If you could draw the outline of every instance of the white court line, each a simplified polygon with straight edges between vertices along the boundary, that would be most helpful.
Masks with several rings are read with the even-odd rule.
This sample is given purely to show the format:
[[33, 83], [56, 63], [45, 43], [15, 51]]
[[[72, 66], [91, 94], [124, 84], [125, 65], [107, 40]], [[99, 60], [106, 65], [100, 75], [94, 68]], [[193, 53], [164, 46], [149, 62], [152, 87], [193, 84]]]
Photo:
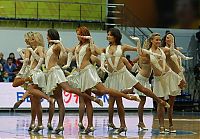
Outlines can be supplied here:
[[[173, 121], [182, 121], [195, 122], [200, 122], [200, 119], [173, 119]], [[167, 121], [169, 120], [167, 119], [163, 119]], [[159, 120], [157, 119], [156, 119], [154, 120]]]

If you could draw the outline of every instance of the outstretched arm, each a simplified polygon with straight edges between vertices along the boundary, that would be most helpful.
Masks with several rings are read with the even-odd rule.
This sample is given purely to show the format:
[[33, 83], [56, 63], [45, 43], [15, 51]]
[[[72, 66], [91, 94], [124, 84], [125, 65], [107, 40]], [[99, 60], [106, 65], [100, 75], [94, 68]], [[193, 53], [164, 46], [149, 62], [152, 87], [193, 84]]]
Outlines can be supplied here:
[[125, 57], [121, 57], [123, 62], [129, 71], [131, 71], [132, 67], [132, 66], [129, 62]]
[[130, 45], [124, 44], [122, 48], [123, 52], [128, 51], [137, 51], [137, 47], [134, 47]]
[[131, 40], [132, 39], [137, 42], [136, 43], [137, 49], [136, 47], [137, 50], [135, 51], [137, 51], [139, 55], [148, 54], [148, 55], [152, 55], [156, 56], [161, 57], [161, 55], [156, 53], [154, 53], [146, 49], [142, 49], [141, 46], [140, 39], [137, 37], [135, 37], [131, 36]]
[[178, 50], [177, 51], [174, 47], [174, 43], [172, 43], [170, 47], [170, 53], [174, 53], [179, 56], [183, 59], [186, 60], [190, 60], [194, 58], [192, 57], [188, 57], [183, 54]]

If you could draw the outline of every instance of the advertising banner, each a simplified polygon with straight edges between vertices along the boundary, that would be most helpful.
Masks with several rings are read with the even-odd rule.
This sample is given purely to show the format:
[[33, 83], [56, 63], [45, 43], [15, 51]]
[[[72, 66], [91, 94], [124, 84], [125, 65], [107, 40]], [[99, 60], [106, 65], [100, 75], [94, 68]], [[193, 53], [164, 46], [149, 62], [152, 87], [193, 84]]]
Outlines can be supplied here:
[[[1, 97], [0, 105], [0, 109], [12, 108], [15, 102], [21, 99], [25, 91], [22, 87], [15, 87], [17, 88], [12, 87], [12, 83], [0, 83], [0, 99]], [[79, 100], [79, 96], [75, 94], [63, 91], [63, 97], [65, 108], [73, 108], [78, 109]], [[103, 96], [98, 96], [103, 102], [104, 103], [103, 107], [102, 107], [97, 104], [93, 102], [94, 109], [95, 108], [103, 108], [107, 109], [108, 107], [108, 103], [109, 95], [105, 95]], [[137, 108], [139, 103], [135, 101], [133, 101], [127, 100], [123, 98], [123, 103], [125, 108], [132, 108], [136, 109]], [[20, 106], [19, 108], [30, 108], [31, 102], [29, 96]], [[147, 97], [145, 108], [149, 108], [147, 109], [153, 108], [153, 102], [151, 98]], [[41, 99], [42, 107], [44, 108], [48, 108], [49, 106], [49, 104], [47, 100], [43, 99]], [[115, 107], [116, 109], [116, 105], [115, 103]], [[56, 106], [57, 108], [57, 105]]]

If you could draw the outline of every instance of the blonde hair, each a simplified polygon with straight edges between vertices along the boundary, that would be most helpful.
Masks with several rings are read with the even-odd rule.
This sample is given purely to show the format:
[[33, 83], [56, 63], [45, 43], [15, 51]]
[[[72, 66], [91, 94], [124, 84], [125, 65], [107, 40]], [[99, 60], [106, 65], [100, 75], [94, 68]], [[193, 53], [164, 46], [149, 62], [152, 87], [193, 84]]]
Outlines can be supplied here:
[[26, 33], [25, 32], [24, 37], [25, 41], [27, 45], [30, 45], [30, 40], [33, 36], [33, 32], [31, 31]]
[[29, 39], [31, 36], [32, 38], [33, 32], [31, 31], [26, 33], [25, 32], [24, 37], [25, 39]]
[[34, 32], [33, 35], [33, 36], [36, 40], [38, 44], [38, 46], [40, 46], [44, 47], [44, 40], [42, 34], [38, 32]]
[[152, 33], [147, 40], [147, 44], [149, 44], [149, 48], [147, 49], [150, 49], [152, 45], [152, 42], [151, 41], [155, 38], [153, 37], [160, 36], [160, 34], [158, 33]]

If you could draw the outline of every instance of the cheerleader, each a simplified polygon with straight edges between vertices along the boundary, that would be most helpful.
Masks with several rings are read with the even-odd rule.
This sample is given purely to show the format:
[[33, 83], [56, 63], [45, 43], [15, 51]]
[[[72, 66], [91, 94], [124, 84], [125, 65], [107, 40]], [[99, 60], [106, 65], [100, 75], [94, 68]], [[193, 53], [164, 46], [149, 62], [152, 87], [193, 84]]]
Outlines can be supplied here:
[[72, 88], [68, 83], [64, 74], [64, 73], [58, 64], [59, 59], [62, 55], [62, 53], [65, 53], [65, 50], [61, 42], [60, 41], [60, 37], [58, 31], [54, 29], [49, 29], [47, 32], [47, 38], [49, 46], [49, 48], [47, 52], [46, 51], [45, 64], [47, 71], [47, 86], [46, 90], [48, 95], [56, 95], [59, 109], [59, 122], [57, 127], [53, 133], [56, 133], [63, 132], [64, 129], [63, 124], [65, 111], [63, 102], [62, 98], [62, 94], [59, 93], [61, 92], [56, 92], [56, 88], [59, 87], [66, 91], [67, 92], [71, 92], [77, 94], [77, 95], [85, 97], [90, 100], [95, 100], [93, 97], [89, 96], [85, 93], [81, 93], [80, 89], [76, 88]]
[[[72, 52], [75, 52], [77, 67], [79, 71], [79, 83], [81, 90], [81, 92], [85, 92], [89, 95], [91, 95], [91, 89], [94, 88], [99, 92], [99, 95], [102, 95], [107, 93], [117, 97], [123, 97], [130, 100], [136, 100], [138, 99], [134, 96], [132, 96], [125, 94], [119, 92], [119, 91], [112, 89], [106, 88], [101, 81], [98, 75], [95, 67], [91, 64], [90, 60], [91, 54], [96, 54], [94, 45], [92, 40], [90, 40], [90, 33], [88, 29], [84, 26], [83, 26], [76, 28], [77, 37], [80, 43], [79, 44], [79, 45], [72, 49]], [[84, 134], [87, 134], [94, 131], [93, 122], [93, 108], [91, 102], [91, 101], [86, 98], [84, 98], [84, 101], [86, 105], [86, 111], [88, 119], [88, 125], [86, 129], [82, 132], [80, 133]]]
[[[119, 30], [115, 28], [112, 28], [108, 30], [107, 37], [108, 42], [109, 40], [109, 45], [105, 50], [105, 57], [107, 61], [108, 65], [107, 72], [108, 70], [108, 77], [105, 82], [105, 85], [109, 88], [115, 89], [120, 91], [129, 88], [135, 88], [147, 95], [153, 98], [159, 103], [160, 103], [165, 106], [167, 106], [167, 103], [163, 101], [154, 95], [152, 91], [147, 88], [143, 87], [138, 81], [127, 69], [122, 60], [122, 54], [127, 51], [137, 51], [137, 48], [125, 44], [123, 45], [121, 44], [121, 40], [122, 36]], [[124, 109], [121, 98], [117, 98], [117, 99], [110, 95], [109, 102], [109, 109], [112, 111], [115, 100], [116, 99], [117, 104], [119, 108], [118, 111], [120, 118], [120, 124], [121, 122], [120, 128], [115, 130], [114, 133], [118, 134], [122, 132], [126, 132], [127, 130], [125, 122], [125, 114]], [[107, 124], [110, 125], [108, 126], [113, 125], [111, 119], [109, 122], [112, 124]], [[141, 99], [137, 98], [138, 102], [139, 101]]]
[[[43, 73], [40, 69], [42, 64], [44, 60], [44, 43], [43, 38], [41, 34], [37, 32], [36, 32], [32, 34], [32, 37], [30, 41], [31, 48], [27, 48], [26, 51], [23, 65], [21, 71], [23, 70], [23, 66], [27, 66], [29, 59], [30, 61], [30, 66], [29, 64], [30, 69], [29, 70], [29, 74], [28, 79], [29, 77], [30, 81], [28, 84], [28, 88], [21, 100], [15, 103], [14, 108], [16, 108], [24, 101], [26, 97], [30, 96], [31, 100], [31, 110], [32, 117], [31, 124], [29, 128], [29, 130], [32, 130], [33, 132], [37, 132], [41, 130], [43, 130], [42, 119], [42, 114], [41, 101], [40, 99], [41, 97], [47, 99], [49, 102], [53, 103], [54, 100], [49, 97], [45, 94], [43, 92], [45, 92], [46, 84], [45, 77]], [[38, 119], [38, 124], [39, 125], [35, 126], [35, 119], [36, 115]], [[42, 92], [38, 92], [37, 90], [41, 90]], [[18, 75], [22, 75], [24, 74], [20, 74]], [[29, 58], [30, 56], [30, 60]]]
[[[150, 87], [149, 79], [152, 73], [152, 67], [151, 67], [149, 55], [145, 54], [146, 53], [141, 53], [140, 55], [139, 53], [139, 58], [138, 62], [134, 64], [135, 68], [134, 71], [138, 69], [138, 74], [136, 76], [137, 79], [141, 84], [142, 85], [147, 88], [151, 90], [151, 85]], [[138, 127], [139, 131], [140, 129], [143, 130], [148, 130], [148, 127], [147, 129], [144, 123], [143, 117], [143, 113], [144, 107], [146, 100], [146, 95], [136, 89], [135, 92], [136, 93], [139, 95], [141, 100], [138, 106], [138, 114], [139, 120]], [[147, 49], [148, 45], [147, 40], [145, 40], [143, 45], [143, 49]]]
[[[172, 71], [168, 65], [166, 63], [166, 56], [163, 50], [160, 48], [161, 42], [160, 34], [156, 33], [153, 33], [148, 39], [150, 53], [151, 52], [158, 54], [158, 56], [154, 55], [150, 55], [150, 61], [152, 65], [154, 80], [153, 91], [157, 97], [164, 100], [164, 98], [168, 96], [170, 91], [170, 90], [177, 91], [184, 86], [183, 82], [181, 81], [182, 79], [179, 75]], [[157, 109], [158, 116], [160, 128], [160, 134], [164, 134], [165, 133], [164, 120], [164, 116], [165, 110], [163, 106], [163, 105], [158, 104]]]
[[[173, 34], [172, 33], [168, 33], [163, 37], [162, 42], [162, 48], [164, 51], [166, 55], [166, 61], [168, 65], [171, 69], [173, 71], [179, 75], [182, 79], [181, 81], [183, 84], [183, 86], [186, 86], [186, 83], [185, 78], [183, 73], [184, 69], [183, 70], [181, 59], [188, 60], [193, 58], [191, 57], [187, 57], [185, 56], [175, 48], [175, 38]], [[181, 95], [181, 88], [178, 87], [178, 89], [176, 91], [170, 90], [169, 95], [169, 101], [170, 107], [167, 112], [168, 112], [169, 126], [168, 132], [169, 131], [171, 133], [176, 133], [176, 130], [174, 129], [172, 120], [173, 118], [173, 112], [174, 102], [176, 98], [177, 95]], [[172, 79], [173, 81], [173, 78]]]

